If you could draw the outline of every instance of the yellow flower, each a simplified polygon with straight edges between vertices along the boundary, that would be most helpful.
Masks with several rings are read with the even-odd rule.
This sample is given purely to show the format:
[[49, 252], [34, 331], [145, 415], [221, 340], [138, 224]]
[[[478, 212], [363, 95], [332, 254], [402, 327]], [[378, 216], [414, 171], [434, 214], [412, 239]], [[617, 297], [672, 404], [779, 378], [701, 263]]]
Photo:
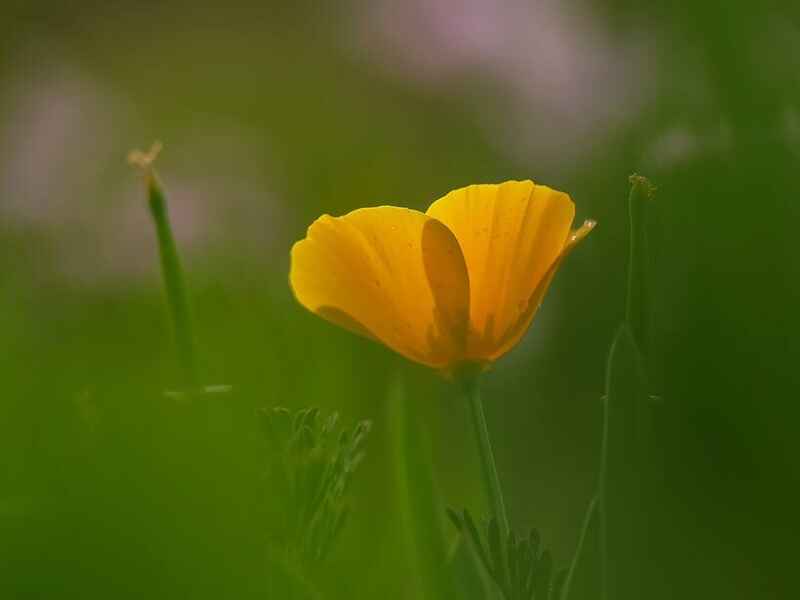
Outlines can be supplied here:
[[290, 284], [298, 301], [312, 312], [337, 325], [380, 342], [409, 359], [448, 373], [470, 362], [484, 369], [516, 345], [528, 328], [562, 259], [596, 224], [588, 220], [578, 230], [570, 231], [576, 208], [567, 194], [529, 181], [510, 181], [500, 184], [473, 185], [450, 192], [430, 206], [426, 213], [390, 206], [359, 209], [340, 217], [322, 216], [309, 227], [306, 238], [294, 244], [291, 254]]

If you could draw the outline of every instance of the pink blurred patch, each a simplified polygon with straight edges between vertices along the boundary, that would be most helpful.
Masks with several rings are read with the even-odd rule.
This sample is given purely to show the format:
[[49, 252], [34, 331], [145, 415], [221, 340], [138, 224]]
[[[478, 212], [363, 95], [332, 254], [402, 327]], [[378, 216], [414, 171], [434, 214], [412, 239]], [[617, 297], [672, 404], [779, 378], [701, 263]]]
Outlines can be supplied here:
[[582, 155], [593, 141], [635, 118], [653, 90], [652, 68], [647, 67], [655, 55], [654, 42], [633, 34], [613, 37], [589, 12], [588, 6], [581, 13], [579, 5], [554, 1], [532, 2], [523, 0], [410, 0], [401, 3], [388, 0], [374, 0], [361, 4], [355, 38], [360, 45], [352, 50], [360, 57], [412, 83], [444, 91], [455, 83], [478, 81], [477, 87], [492, 86], [496, 100], [487, 104], [485, 92], [478, 101], [463, 97], [453, 100], [471, 105], [476, 119], [484, 124], [489, 142], [516, 158], [559, 162]]
[[[38, 266], [43, 277], [58, 276], [87, 283], [113, 284], [136, 278], [158, 278], [156, 248], [141, 181], [124, 159], [132, 146], [149, 144], [152, 140], [140, 138], [146, 130], [128, 99], [67, 63], [52, 62], [36, 53], [14, 61], [18, 71], [7, 90], [5, 118], [0, 121], [0, 215], [5, 227], [46, 237], [50, 251], [40, 259], [53, 262]], [[273, 262], [281, 237], [283, 213], [276, 199], [275, 183], [268, 176], [271, 161], [261, 140], [234, 123], [220, 123], [208, 118], [199, 129], [181, 132], [181, 140], [166, 139], [166, 148], [158, 164], [169, 195], [169, 211], [181, 249], [186, 258], [234, 248], [256, 262]]]

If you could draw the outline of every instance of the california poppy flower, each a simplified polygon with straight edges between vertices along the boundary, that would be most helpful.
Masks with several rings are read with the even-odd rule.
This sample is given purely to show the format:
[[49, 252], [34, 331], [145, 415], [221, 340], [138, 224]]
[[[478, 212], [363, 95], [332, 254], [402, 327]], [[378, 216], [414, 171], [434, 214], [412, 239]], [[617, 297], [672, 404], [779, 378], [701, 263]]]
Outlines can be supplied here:
[[411, 360], [448, 373], [468, 362], [486, 368], [518, 343], [532, 320], [562, 259], [595, 225], [588, 220], [578, 230], [570, 230], [576, 209], [568, 194], [528, 181], [510, 181], [499, 184], [474, 185], [454, 190], [432, 204], [425, 213], [392, 205], [359, 209], [340, 217], [322, 216], [309, 227], [306, 238], [292, 246], [290, 284], [298, 301], [313, 313], [348, 330], [380, 342]]

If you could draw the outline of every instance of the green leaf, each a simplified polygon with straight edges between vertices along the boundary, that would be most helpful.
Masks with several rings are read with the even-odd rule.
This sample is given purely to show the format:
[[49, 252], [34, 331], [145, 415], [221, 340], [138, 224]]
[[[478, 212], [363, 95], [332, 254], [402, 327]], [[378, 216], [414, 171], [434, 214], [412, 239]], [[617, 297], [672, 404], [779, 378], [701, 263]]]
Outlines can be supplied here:
[[463, 513], [465, 525], [476, 548], [476, 552], [488, 574], [492, 574], [492, 569], [487, 552], [474, 521], [471, 515], [467, 509], [464, 509]]
[[460, 534], [463, 530], [463, 524], [460, 515], [451, 508], [447, 506], [446, 511], [448, 517]]
[[268, 526], [271, 548], [292, 559], [298, 568], [326, 557], [346, 520], [349, 511], [346, 501], [346, 495], [352, 475], [363, 458], [362, 446], [371, 426], [370, 421], [362, 421], [351, 430], [337, 430], [338, 415], [334, 413], [323, 419], [318, 408], [306, 408], [293, 413], [283, 408], [259, 410], [263, 430], [270, 447], [267, 457], [267, 477], [271, 492], [268, 508], [271, 521]]
[[[489, 584], [485, 590], [489, 598], [496, 598], [504, 600], [557, 600], [560, 596], [566, 573], [562, 572], [554, 579], [553, 561], [549, 551], [545, 551], [539, 556], [540, 538], [536, 530], [532, 530], [529, 536], [520, 539], [512, 529], [504, 541], [501, 535], [498, 520], [492, 516], [488, 521], [485, 528], [486, 538], [485, 544], [469, 512], [465, 510], [461, 516], [454, 511], [448, 510], [451, 519], [461, 534], [462, 541], [467, 542], [474, 557], [473, 571], [477, 569]], [[474, 579], [475, 573], [461, 574], [459, 578], [468, 576]], [[468, 567], [461, 565], [462, 570]]]
[[477, 554], [475, 547], [472, 541], [463, 536], [457, 542], [450, 558], [449, 568], [458, 583], [459, 594], [456, 598], [460, 600], [504, 600], [501, 592], [489, 575]]

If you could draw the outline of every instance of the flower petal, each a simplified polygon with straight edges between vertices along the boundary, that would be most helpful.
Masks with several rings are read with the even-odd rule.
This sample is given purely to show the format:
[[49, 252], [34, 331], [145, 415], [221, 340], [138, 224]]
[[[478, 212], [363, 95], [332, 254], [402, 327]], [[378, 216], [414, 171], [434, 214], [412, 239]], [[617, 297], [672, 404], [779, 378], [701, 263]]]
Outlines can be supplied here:
[[573, 203], [567, 194], [527, 181], [510, 181], [500, 184], [473, 185], [453, 191], [431, 205], [427, 214], [443, 222], [456, 235], [466, 261], [470, 283], [471, 336], [468, 345], [468, 357], [475, 360], [493, 360], [508, 339], [512, 329], [516, 330], [522, 317], [527, 317], [530, 300], [549, 273], [562, 251], [568, 238], [575, 210]]
[[571, 232], [559, 256], [534, 291], [528, 301], [527, 309], [521, 314], [517, 322], [509, 328], [489, 359], [493, 361], [512, 349], [518, 343], [529, 327], [562, 261], [567, 257], [574, 247], [586, 237], [596, 225], [595, 221], [587, 220], [581, 227]]
[[357, 210], [338, 218], [324, 215], [312, 224], [305, 239], [296, 243], [292, 250], [290, 284], [299, 302], [316, 314], [351, 331], [376, 339], [408, 358], [435, 368], [444, 368], [463, 355], [469, 316], [469, 284], [465, 262], [457, 240], [444, 225], [420, 212], [402, 208], [383, 206]]

